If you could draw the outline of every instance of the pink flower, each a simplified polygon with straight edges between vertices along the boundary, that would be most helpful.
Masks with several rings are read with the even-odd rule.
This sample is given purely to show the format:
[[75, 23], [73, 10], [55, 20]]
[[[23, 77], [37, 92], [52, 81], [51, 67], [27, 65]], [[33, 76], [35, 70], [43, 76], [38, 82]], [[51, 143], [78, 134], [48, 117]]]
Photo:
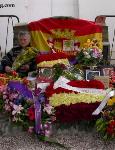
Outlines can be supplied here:
[[93, 57], [96, 58], [101, 58], [102, 57], [101, 54], [98, 49], [93, 49]]
[[7, 95], [3, 95], [3, 99], [6, 99], [7, 97]]
[[7, 92], [5, 91], [4, 90], [3, 95], [7, 95]]
[[12, 111], [12, 115], [19, 114], [21, 113], [21, 110], [25, 109], [20, 105], [15, 105], [14, 103], [13, 108], [15, 110]]
[[13, 122], [17, 122], [18, 120], [18, 118], [14, 116], [12, 119]]
[[9, 98], [11, 100], [12, 100], [18, 97], [18, 93], [14, 93], [10, 95]]
[[4, 93], [3, 92], [6, 88], [6, 86], [5, 85], [1, 85], [0, 88], [0, 93]]
[[45, 130], [45, 135], [46, 137], [50, 137], [52, 133], [51, 130]]
[[43, 110], [44, 110], [44, 113], [46, 111], [50, 116], [52, 113], [52, 111], [53, 107], [51, 105], [47, 104], [46, 105]]
[[8, 104], [9, 104], [9, 99], [5, 99], [5, 103]]
[[5, 104], [4, 108], [5, 108], [6, 111], [10, 112], [11, 110], [11, 108], [9, 104]]
[[33, 125], [32, 127], [31, 125], [28, 129], [28, 133], [33, 133], [34, 129]]

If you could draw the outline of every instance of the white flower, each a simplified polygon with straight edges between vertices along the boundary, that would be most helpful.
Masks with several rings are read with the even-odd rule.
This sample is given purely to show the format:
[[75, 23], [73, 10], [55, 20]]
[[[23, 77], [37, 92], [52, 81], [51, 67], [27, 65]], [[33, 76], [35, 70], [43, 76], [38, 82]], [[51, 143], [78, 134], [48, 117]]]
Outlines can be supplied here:
[[49, 115], [53, 113], [52, 112], [53, 107], [51, 105], [47, 104], [46, 105], [44, 108], [44, 112], [45, 110]]
[[86, 54], [86, 58], [88, 58], [88, 59], [92, 57], [88, 54], [87, 56]]
[[18, 118], [14, 116], [12, 120], [13, 122], [17, 122], [18, 120]]
[[3, 99], [6, 99], [7, 97], [7, 95], [3, 95]]
[[15, 109], [12, 111], [12, 115], [19, 114], [21, 113], [21, 110], [25, 109], [20, 105], [15, 105], [14, 103], [13, 108]]

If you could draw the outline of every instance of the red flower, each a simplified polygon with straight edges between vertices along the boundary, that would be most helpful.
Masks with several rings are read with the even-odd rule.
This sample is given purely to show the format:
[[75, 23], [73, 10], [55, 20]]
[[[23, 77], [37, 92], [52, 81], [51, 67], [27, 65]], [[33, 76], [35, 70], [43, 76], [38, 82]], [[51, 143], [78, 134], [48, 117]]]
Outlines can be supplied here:
[[76, 104], [72, 104], [68, 106], [64, 105], [63, 105], [56, 107], [55, 106], [56, 112], [55, 111], [56, 116], [56, 120], [57, 120], [63, 123], [66, 122], [67, 124], [67, 122], [69, 123], [74, 122], [80, 120], [90, 120], [95, 119], [99, 116], [95, 117], [97, 116], [92, 116], [92, 112], [98, 107], [99, 103], [88, 104], [86, 103], [78, 103]]
[[88, 84], [88, 87], [91, 88], [104, 89], [105, 89], [104, 85], [101, 81], [97, 80], [90, 80]]
[[73, 80], [69, 82], [68, 85], [75, 87], [84, 88], [88, 88], [88, 81], [82, 80]]
[[111, 128], [115, 128], [115, 120], [111, 120], [109, 124], [110, 129]]
[[114, 133], [112, 128], [108, 127], [107, 128], [107, 132], [110, 136], [111, 135]]
[[24, 84], [28, 85], [29, 84], [29, 80], [28, 82], [27, 77], [24, 77], [22, 81]]
[[68, 57], [65, 53], [61, 52], [60, 53], [56, 53], [46, 54], [38, 55], [36, 58], [36, 62], [37, 64], [44, 61], [49, 61], [61, 59], [64, 59]]
[[115, 120], [111, 120], [108, 125], [107, 129], [107, 133], [110, 135], [111, 135], [115, 136]]
[[7, 77], [6, 74], [1, 74], [0, 72], [0, 77]]
[[35, 108], [34, 107], [30, 107], [27, 111], [27, 114], [29, 118], [31, 121], [35, 120]]
[[18, 73], [15, 71], [13, 71], [11, 72], [12, 76], [18, 76]]

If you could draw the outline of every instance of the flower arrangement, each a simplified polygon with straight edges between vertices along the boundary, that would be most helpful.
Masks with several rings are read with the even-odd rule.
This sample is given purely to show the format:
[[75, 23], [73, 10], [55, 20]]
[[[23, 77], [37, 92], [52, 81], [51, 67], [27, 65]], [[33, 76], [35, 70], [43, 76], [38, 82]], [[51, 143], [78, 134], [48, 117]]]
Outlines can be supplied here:
[[111, 101], [107, 103], [109, 104], [103, 109], [103, 110], [101, 114], [101, 118], [99, 118], [96, 122], [96, 128], [99, 133], [100, 133], [101, 137], [105, 140], [115, 139], [115, 98], [113, 98], [109, 100]]
[[[20, 126], [25, 130], [31, 133], [35, 133], [38, 135], [42, 135], [45, 137], [49, 137], [51, 134], [51, 130], [52, 122], [55, 121], [56, 117], [55, 119], [54, 111], [53, 107], [49, 105], [46, 101], [46, 99], [44, 93], [41, 93], [41, 89], [32, 90], [28, 85], [25, 78], [21, 81], [13, 80], [9, 82], [5, 89], [3, 89], [1, 93], [0, 106], [0, 110], [6, 112], [4, 113], [8, 114], [11, 120], [14, 125]], [[39, 114], [38, 112], [39, 110]]]
[[102, 51], [99, 47], [98, 41], [96, 39], [90, 40], [89, 38], [85, 44], [84, 42], [84, 47], [78, 52], [76, 58], [79, 64], [81, 64], [87, 66], [94, 65], [92, 66], [99, 64], [102, 60]]
[[20, 92], [14, 89], [7, 88], [3, 93], [4, 107], [5, 112], [8, 113], [10, 118], [15, 125], [19, 125], [23, 127], [24, 129], [28, 129], [30, 125], [31, 126], [34, 126], [34, 116], [33, 118], [34, 113], [29, 113], [31, 108], [32, 111], [32, 109], [34, 104], [33, 104], [32, 100], [28, 99], [20, 94]]
[[34, 85], [34, 88], [32, 84], [28, 79], [27, 77], [21, 78], [18, 75], [15, 71], [13, 71], [9, 74], [0, 74], [0, 111], [1, 111], [7, 114], [14, 125], [20, 126], [25, 130], [26, 130], [31, 133], [35, 133], [40, 136], [41, 135], [44, 137], [48, 137], [52, 134], [51, 133], [52, 122], [56, 120], [53, 107], [48, 104], [46, 100], [45, 94], [41, 92], [42, 90], [38, 88], [37, 90]]
[[[52, 82], [48, 88], [47, 86], [46, 93], [46, 94], [49, 100], [50, 105], [51, 105], [55, 108], [56, 112], [55, 111], [56, 116], [56, 120], [62, 122], [62, 123], [66, 122], [67, 123], [74, 122], [77, 120], [91, 120], [95, 118], [95, 116], [92, 116], [92, 113], [98, 106], [103, 99], [103, 95], [90, 94], [86, 93], [81, 93], [70, 90], [63, 87], [59, 87], [55, 89], [52, 87], [54, 86]], [[81, 88], [91, 88], [104, 89], [104, 84], [97, 80], [86, 81], [82, 80], [72, 80], [67, 84], [73, 87]]]

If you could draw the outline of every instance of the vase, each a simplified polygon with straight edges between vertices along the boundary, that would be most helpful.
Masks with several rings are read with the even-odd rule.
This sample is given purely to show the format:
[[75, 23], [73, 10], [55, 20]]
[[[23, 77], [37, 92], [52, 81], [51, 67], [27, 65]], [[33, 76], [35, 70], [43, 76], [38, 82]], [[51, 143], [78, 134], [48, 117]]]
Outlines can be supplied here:
[[89, 68], [90, 70], [94, 70], [98, 67], [95, 65], [90, 65]]

